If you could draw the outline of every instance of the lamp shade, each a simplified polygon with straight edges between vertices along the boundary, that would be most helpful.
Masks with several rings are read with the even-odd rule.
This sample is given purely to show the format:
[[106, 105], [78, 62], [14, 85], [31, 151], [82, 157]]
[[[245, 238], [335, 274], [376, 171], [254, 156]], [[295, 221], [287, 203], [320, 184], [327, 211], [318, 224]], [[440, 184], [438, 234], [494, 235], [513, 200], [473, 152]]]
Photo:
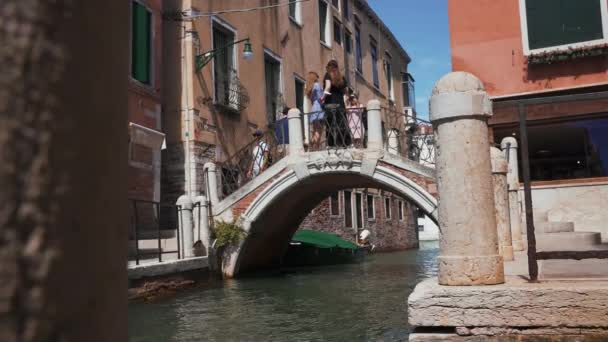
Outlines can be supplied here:
[[253, 56], [252, 46], [249, 40], [247, 40], [244, 45], [243, 56], [244, 59], [246, 60], [250, 60], [254, 57]]

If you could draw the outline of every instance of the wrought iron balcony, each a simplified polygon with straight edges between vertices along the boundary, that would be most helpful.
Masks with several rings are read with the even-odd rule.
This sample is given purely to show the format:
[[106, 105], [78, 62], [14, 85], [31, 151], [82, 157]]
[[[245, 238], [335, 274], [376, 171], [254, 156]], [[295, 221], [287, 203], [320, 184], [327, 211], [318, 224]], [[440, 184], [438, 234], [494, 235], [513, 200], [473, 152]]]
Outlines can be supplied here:
[[247, 89], [242, 85], [235, 69], [228, 69], [228, 72], [216, 72], [215, 77], [215, 98], [214, 105], [220, 110], [235, 113], [239, 113], [246, 109], [249, 104], [250, 98]]

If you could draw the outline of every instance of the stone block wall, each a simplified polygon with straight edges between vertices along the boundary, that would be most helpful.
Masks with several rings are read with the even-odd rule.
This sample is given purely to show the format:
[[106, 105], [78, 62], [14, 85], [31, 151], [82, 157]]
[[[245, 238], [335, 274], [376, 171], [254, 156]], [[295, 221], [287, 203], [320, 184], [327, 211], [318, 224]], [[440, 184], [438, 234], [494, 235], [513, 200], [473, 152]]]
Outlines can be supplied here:
[[[388, 192], [373, 190], [366, 191], [361, 189], [354, 191], [363, 194], [362, 208], [363, 220], [362, 219], [363, 229], [368, 229], [371, 233], [370, 242], [376, 246], [376, 251], [392, 251], [409, 249], [418, 247], [416, 207], [408, 201]], [[355, 242], [356, 230], [355, 228], [345, 226], [344, 192], [340, 192], [338, 196], [339, 202], [339, 215], [331, 215], [329, 198], [322, 201], [306, 218], [300, 225], [300, 229], [309, 229], [327, 232], [335, 234], [346, 240]], [[374, 212], [373, 219], [369, 217], [368, 212], [373, 209], [367, 206], [367, 195], [374, 196]], [[385, 216], [385, 198], [390, 198], [390, 219]], [[403, 220], [399, 220], [399, 201], [403, 201]]]

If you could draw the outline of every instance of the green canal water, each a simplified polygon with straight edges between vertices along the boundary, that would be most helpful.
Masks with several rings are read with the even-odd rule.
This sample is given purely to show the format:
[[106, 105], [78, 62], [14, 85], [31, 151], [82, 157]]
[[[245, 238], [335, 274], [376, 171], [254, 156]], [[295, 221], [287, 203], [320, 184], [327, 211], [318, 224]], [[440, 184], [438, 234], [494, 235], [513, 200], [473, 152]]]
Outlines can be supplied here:
[[176, 341], [183, 342], [216, 341], [406, 341], [408, 334], [406, 299], [418, 281], [436, 274], [436, 258], [439, 250], [436, 243], [427, 243], [418, 250], [373, 255], [361, 264], [343, 265], [301, 269], [276, 275], [226, 281], [214, 280], [202, 286], [181, 293], [176, 296], [152, 302], [136, 302], [129, 305], [129, 342], [155, 342]]

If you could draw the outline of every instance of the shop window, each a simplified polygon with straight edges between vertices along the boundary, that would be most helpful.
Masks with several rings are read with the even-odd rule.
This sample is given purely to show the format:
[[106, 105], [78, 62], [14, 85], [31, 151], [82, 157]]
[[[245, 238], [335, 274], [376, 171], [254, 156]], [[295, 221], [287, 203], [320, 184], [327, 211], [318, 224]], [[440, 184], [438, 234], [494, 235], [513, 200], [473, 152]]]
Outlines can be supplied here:
[[[600, 118], [580, 120], [565, 121], [554, 123], [529, 123], [528, 129], [529, 159], [531, 181], [544, 181], [604, 177], [608, 177], [608, 115]], [[502, 128], [494, 128], [495, 141], [499, 142], [507, 136], [513, 136], [519, 141], [519, 131], [517, 126]], [[523, 177], [521, 157], [521, 150], [519, 154], [520, 180], [523, 181]]]

